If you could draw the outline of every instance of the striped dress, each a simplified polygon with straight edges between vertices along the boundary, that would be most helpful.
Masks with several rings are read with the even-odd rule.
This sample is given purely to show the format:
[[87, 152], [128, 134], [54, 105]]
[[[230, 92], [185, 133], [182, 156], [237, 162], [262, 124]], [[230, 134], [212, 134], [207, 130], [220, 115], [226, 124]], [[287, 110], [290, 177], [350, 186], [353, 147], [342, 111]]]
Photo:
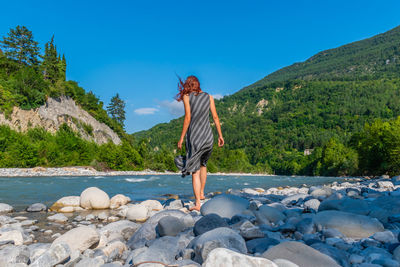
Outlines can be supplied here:
[[175, 158], [175, 163], [178, 169], [180, 169], [183, 177], [200, 169], [200, 166], [206, 166], [208, 160], [211, 155], [213, 144], [213, 136], [209, 120], [210, 100], [210, 96], [204, 92], [198, 94], [194, 93], [190, 93], [189, 97], [189, 101], [191, 113], [191, 120], [186, 135], [186, 156], [179, 156]]

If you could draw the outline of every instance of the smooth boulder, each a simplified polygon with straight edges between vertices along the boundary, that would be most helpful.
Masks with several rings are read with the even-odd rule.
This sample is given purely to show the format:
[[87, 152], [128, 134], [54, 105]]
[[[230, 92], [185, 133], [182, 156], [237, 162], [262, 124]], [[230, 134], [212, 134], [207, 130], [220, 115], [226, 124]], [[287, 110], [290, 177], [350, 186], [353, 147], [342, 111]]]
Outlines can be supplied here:
[[41, 255], [30, 265], [28, 266], [35, 267], [51, 267], [63, 262], [68, 259], [71, 253], [71, 251], [68, 245], [64, 243], [60, 243], [53, 246], [48, 250]]
[[314, 218], [315, 224], [320, 226], [324, 228], [331, 228], [335, 229], [339, 231], [347, 237], [352, 238], [365, 238], [370, 236], [378, 232], [384, 231], [384, 227], [376, 218], [372, 218], [367, 216], [356, 214], [333, 210], [318, 212]]
[[228, 223], [218, 215], [216, 214], [207, 214], [197, 221], [194, 226], [193, 231], [195, 235], [196, 236], [200, 235], [208, 231], [221, 227], [228, 227]]
[[205, 267], [242, 267], [246, 266], [257, 267], [279, 267], [274, 262], [264, 258], [248, 256], [225, 248], [216, 248], [211, 251], [202, 266]]
[[292, 241], [288, 241], [272, 247], [262, 254], [262, 257], [266, 258], [270, 260], [281, 259], [285, 259], [290, 261], [296, 264], [300, 267], [319, 267], [323, 266], [336, 267], [340, 267], [340, 265], [336, 263], [336, 261], [330, 257], [322, 253], [315, 249], [300, 242]]
[[35, 203], [31, 205], [26, 209], [29, 212], [36, 212], [45, 211], [47, 210], [47, 206], [41, 203]]
[[63, 197], [55, 202], [50, 208], [51, 211], [62, 212], [64, 211], [62, 210], [66, 208], [74, 210], [77, 208], [80, 208], [80, 197], [78, 196], [65, 196], [67, 197]]
[[286, 217], [281, 211], [276, 208], [266, 205], [262, 205], [261, 207], [260, 205], [258, 212], [256, 212], [256, 216], [258, 221], [262, 224], [264, 220], [265, 219], [270, 222], [276, 223], [280, 221], [283, 221]]
[[126, 204], [132, 200], [128, 197], [122, 194], [118, 194], [114, 196], [110, 199], [110, 209], [115, 209], [121, 206]]
[[80, 196], [80, 205], [82, 208], [89, 209], [108, 209], [110, 206], [110, 199], [107, 193], [100, 189], [96, 187], [89, 187], [82, 192]]
[[186, 228], [185, 224], [179, 219], [173, 216], [167, 216], [160, 219], [156, 228], [157, 233], [158, 232], [161, 237], [164, 236], [176, 236]]
[[127, 211], [126, 216], [127, 219], [136, 222], [143, 222], [147, 220], [149, 216], [149, 212], [146, 206], [140, 204], [137, 204], [130, 206]]
[[216, 196], [209, 200], [204, 204], [202, 206], [200, 211], [203, 216], [213, 213], [218, 215], [221, 217], [231, 219], [235, 215], [240, 214], [244, 211], [249, 207], [249, 201], [241, 197], [233, 195], [223, 194]]
[[238, 233], [231, 229], [226, 227], [220, 227], [207, 232], [193, 239], [189, 246], [193, 248], [195, 252], [195, 261], [201, 263], [206, 260], [209, 252], [218, 247], [236, 250], [241, 253], [246, 253], [247, 249], [245, 241]]
[[89, 248], [96, 246], [100, 239], [100, 235], [96, 230], [91, 227], [87, 226], [81, 226], [70, 230], [59, 237], [52, 242], [52, 247], [58, 244], [63, 243], [67, 243], [72, 250], [78, 250], [82, 252]]
[[13, 207], [11, 205], [4, 203], [0, 203], [0, 213], [8, 213], [13, 211]]

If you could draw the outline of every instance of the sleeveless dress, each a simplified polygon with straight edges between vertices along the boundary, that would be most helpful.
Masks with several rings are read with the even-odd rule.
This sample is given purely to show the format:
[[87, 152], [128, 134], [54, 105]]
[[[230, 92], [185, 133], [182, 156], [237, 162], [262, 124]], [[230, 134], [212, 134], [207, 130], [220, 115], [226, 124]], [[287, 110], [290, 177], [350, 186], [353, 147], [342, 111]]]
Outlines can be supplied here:
[[179, 156], [175, 158], [175, 163], [178, 169], [181, 170], [183, 177], [199, 170], [201, 166], [206, 166], [208, 160], [211, 155], [213, 144], [213, 136], [209, 120], [210, 100], [209, 94], [202, 92], [198, 94], [194, 93], [189, 93], [189, 101], [191, 113], [191, 120], [186, 135], [186, 156]]

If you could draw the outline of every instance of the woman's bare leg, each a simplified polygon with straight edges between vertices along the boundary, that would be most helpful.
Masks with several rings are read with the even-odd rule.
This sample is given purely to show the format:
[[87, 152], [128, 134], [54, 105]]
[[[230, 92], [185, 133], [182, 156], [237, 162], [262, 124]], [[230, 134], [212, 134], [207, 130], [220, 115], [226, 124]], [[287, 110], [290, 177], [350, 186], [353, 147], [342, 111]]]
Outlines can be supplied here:
[[200, 181], [201, 185], [200, 194], [200, 198], [201, 200], [205, 199], [204, 191], [207, 178], [207, 167], [205, 166], [201, 166], [200, 171]]
[[193, 173], [192, 174], [192, 182], [193, 190], [195, 198], [195, 206], [189, 209], [191, 210], [195, 210], [200, 211], [200, 204], [201, 206], [200, 199], [201, 182], [200, 179], [200, 170]]

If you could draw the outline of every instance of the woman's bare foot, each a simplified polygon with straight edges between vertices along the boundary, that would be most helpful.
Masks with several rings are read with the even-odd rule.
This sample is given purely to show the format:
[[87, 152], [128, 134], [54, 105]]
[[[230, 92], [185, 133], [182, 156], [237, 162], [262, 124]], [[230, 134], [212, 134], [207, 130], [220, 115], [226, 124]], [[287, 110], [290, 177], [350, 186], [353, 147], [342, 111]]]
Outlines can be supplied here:
[[200, 202], [197, 202], [197, 200], [195, 206], [192, 207], [188, 210], [190, 211], [197, 210], [195, 211], [200, 211], [201, 206]]

